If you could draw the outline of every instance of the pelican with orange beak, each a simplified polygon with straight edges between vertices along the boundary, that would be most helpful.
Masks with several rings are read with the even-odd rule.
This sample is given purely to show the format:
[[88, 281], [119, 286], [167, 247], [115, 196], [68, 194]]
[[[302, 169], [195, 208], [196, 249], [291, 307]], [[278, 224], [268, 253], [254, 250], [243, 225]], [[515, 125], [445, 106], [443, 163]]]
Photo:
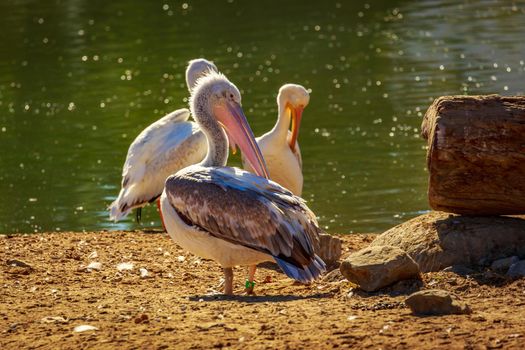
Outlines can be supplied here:
[[[266, 162], [270, 178], [284, 187], [290, 190], [294, 195], [301, 196], [303, 185], [302, 162], [301, 154], [297, 140], [303, 111], [309, 102], [309, 93], [303, 86], [295, 84], [285, 84], [280, 89], [277, 97], [278, 111], [278, 119], [273, 129], [260, 137], [255, 138]], [[253, 170], [243, 155], [243, 165], [244, 169], [253, 172]], [[291, 123], [291, 133], [289, 129]]]

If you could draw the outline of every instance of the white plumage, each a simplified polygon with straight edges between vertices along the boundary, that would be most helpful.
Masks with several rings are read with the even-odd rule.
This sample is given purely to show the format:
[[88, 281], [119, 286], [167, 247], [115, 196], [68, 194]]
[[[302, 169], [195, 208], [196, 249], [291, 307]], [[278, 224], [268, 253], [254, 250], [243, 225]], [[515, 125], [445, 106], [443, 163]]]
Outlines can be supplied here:
[[[265, 159], [269, 174], [271, 179], [288, 189], [297, 196], [301, 196], [303, 187], [302, 161], [301, 154], [297, 138], [303, 109], [309, 104], [309, 95], [306, 89], [300, 85], [292, 84], [285, 84], [280, 89], [277, 97], [278, 111], [278, 118], [276, 124], [270, 131], [256, 139], [258, 145]], [[250, 166], [245, 161], [243, 156], [243, 167], [247, 170], [253, 172]], [[289, 131], [290, 123], [292, 123], [292, 132]]]
[[[123, 167], [121, 189], [117, 198], [109, 207], [111, 220], [118, 221], [127, 216], [132, 209], [142, 207], [158, 198], [162, 192], [166, 178], [181, 169], [201, 161], [206, 154], [207, 147], [206, 138], [196, 123], [189, 121], [190, 113], [186, 108], [174, 111], [150, 125], [139, 134], [129, 147], [126, 160]], [[191, 91], [199, 77], [217, 69], [212, 62], [202, 59], [197, 59], [189, 62], [186, 72], [187, 87]]]

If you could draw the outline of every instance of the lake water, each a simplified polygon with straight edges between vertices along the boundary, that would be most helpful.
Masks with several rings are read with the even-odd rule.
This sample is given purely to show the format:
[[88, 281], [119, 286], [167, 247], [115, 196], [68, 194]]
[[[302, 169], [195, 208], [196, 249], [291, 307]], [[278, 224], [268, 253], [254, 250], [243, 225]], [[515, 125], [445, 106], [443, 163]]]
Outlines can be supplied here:
[[[183, 74], [187, 60], [201, 56], [211, 59], [242, 91], [244, 109], [257, 136], [271, 128], [277, 118], [275, 96], [282, 83], [295, 82], [311, 89], [311, 103], [304, 112], [299, 139], [303, 156], [305, 181], [304, 196], [328, 232], [378, 232], [428, 210], [426, 192], [425, 143], [420, 136], [421, 118], [434, 98], [442, 95], [499, 93], [509, 95], [525, 93], [525, 4], [511, 1], [269, 1], [94, 1], [90, 0], [22, 1], [7, 0], [0, 3], [0, 30], [2, 37], [0, 56], [0, 233], [63, 230], [129, 229], [139, 227], [131, 217], [118, 224], [109, 223], [106, 208], [119, 192], [121, 168], [130, 142], [145, 127], [168, 112], [186, 106], [187, 98]], [[159, 226], [156, 210], [152, 206], [143, 211], [143, 227]], [[238, 155], [230, 163], [239, 164]]]

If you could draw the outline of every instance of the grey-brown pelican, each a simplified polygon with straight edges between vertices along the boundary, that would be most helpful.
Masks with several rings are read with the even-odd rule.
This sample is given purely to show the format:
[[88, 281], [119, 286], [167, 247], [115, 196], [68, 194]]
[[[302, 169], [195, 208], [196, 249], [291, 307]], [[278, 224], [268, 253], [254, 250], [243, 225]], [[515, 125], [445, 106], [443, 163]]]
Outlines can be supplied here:
[[[241, 108], [241, 97], [237, 88], [221, 74], [211, 73], [199, 79], [189, 102], [192, 114], [207, 138], [207, 155], [201, 163], [183, 169], [168, 178], [160, 200], [161, 211], [167, 232], [178, 245], [198, 256], [218, 262], [224, 268], [226, 294], [233, 294], [233, 266], [252, 266], [265, 261], [275, 261], [287, 276], [306, 284], [317, 278], [325, 269], [325, 264], [314, 252], [320, 230], [315, 216], [305, 204], [303, 200], [275, 182], [268, 180], [264, 160]], [[226, 167], [229, 141], [231, 146], [240, 148], [255, 174], [236, 168]], [[254, 281], [252, 275], [248, 282]]]

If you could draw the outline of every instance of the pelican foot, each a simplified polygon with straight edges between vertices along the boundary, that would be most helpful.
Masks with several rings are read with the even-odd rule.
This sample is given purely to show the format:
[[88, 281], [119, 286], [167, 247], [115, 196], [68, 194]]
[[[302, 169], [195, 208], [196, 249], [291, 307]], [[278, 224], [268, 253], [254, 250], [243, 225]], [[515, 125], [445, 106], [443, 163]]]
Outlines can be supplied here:
[[254, 288], [256, 283], [253, 281], [251, 281], [247, 280], [245, 284], [245, 291], [247, 295], [255, 295]]

